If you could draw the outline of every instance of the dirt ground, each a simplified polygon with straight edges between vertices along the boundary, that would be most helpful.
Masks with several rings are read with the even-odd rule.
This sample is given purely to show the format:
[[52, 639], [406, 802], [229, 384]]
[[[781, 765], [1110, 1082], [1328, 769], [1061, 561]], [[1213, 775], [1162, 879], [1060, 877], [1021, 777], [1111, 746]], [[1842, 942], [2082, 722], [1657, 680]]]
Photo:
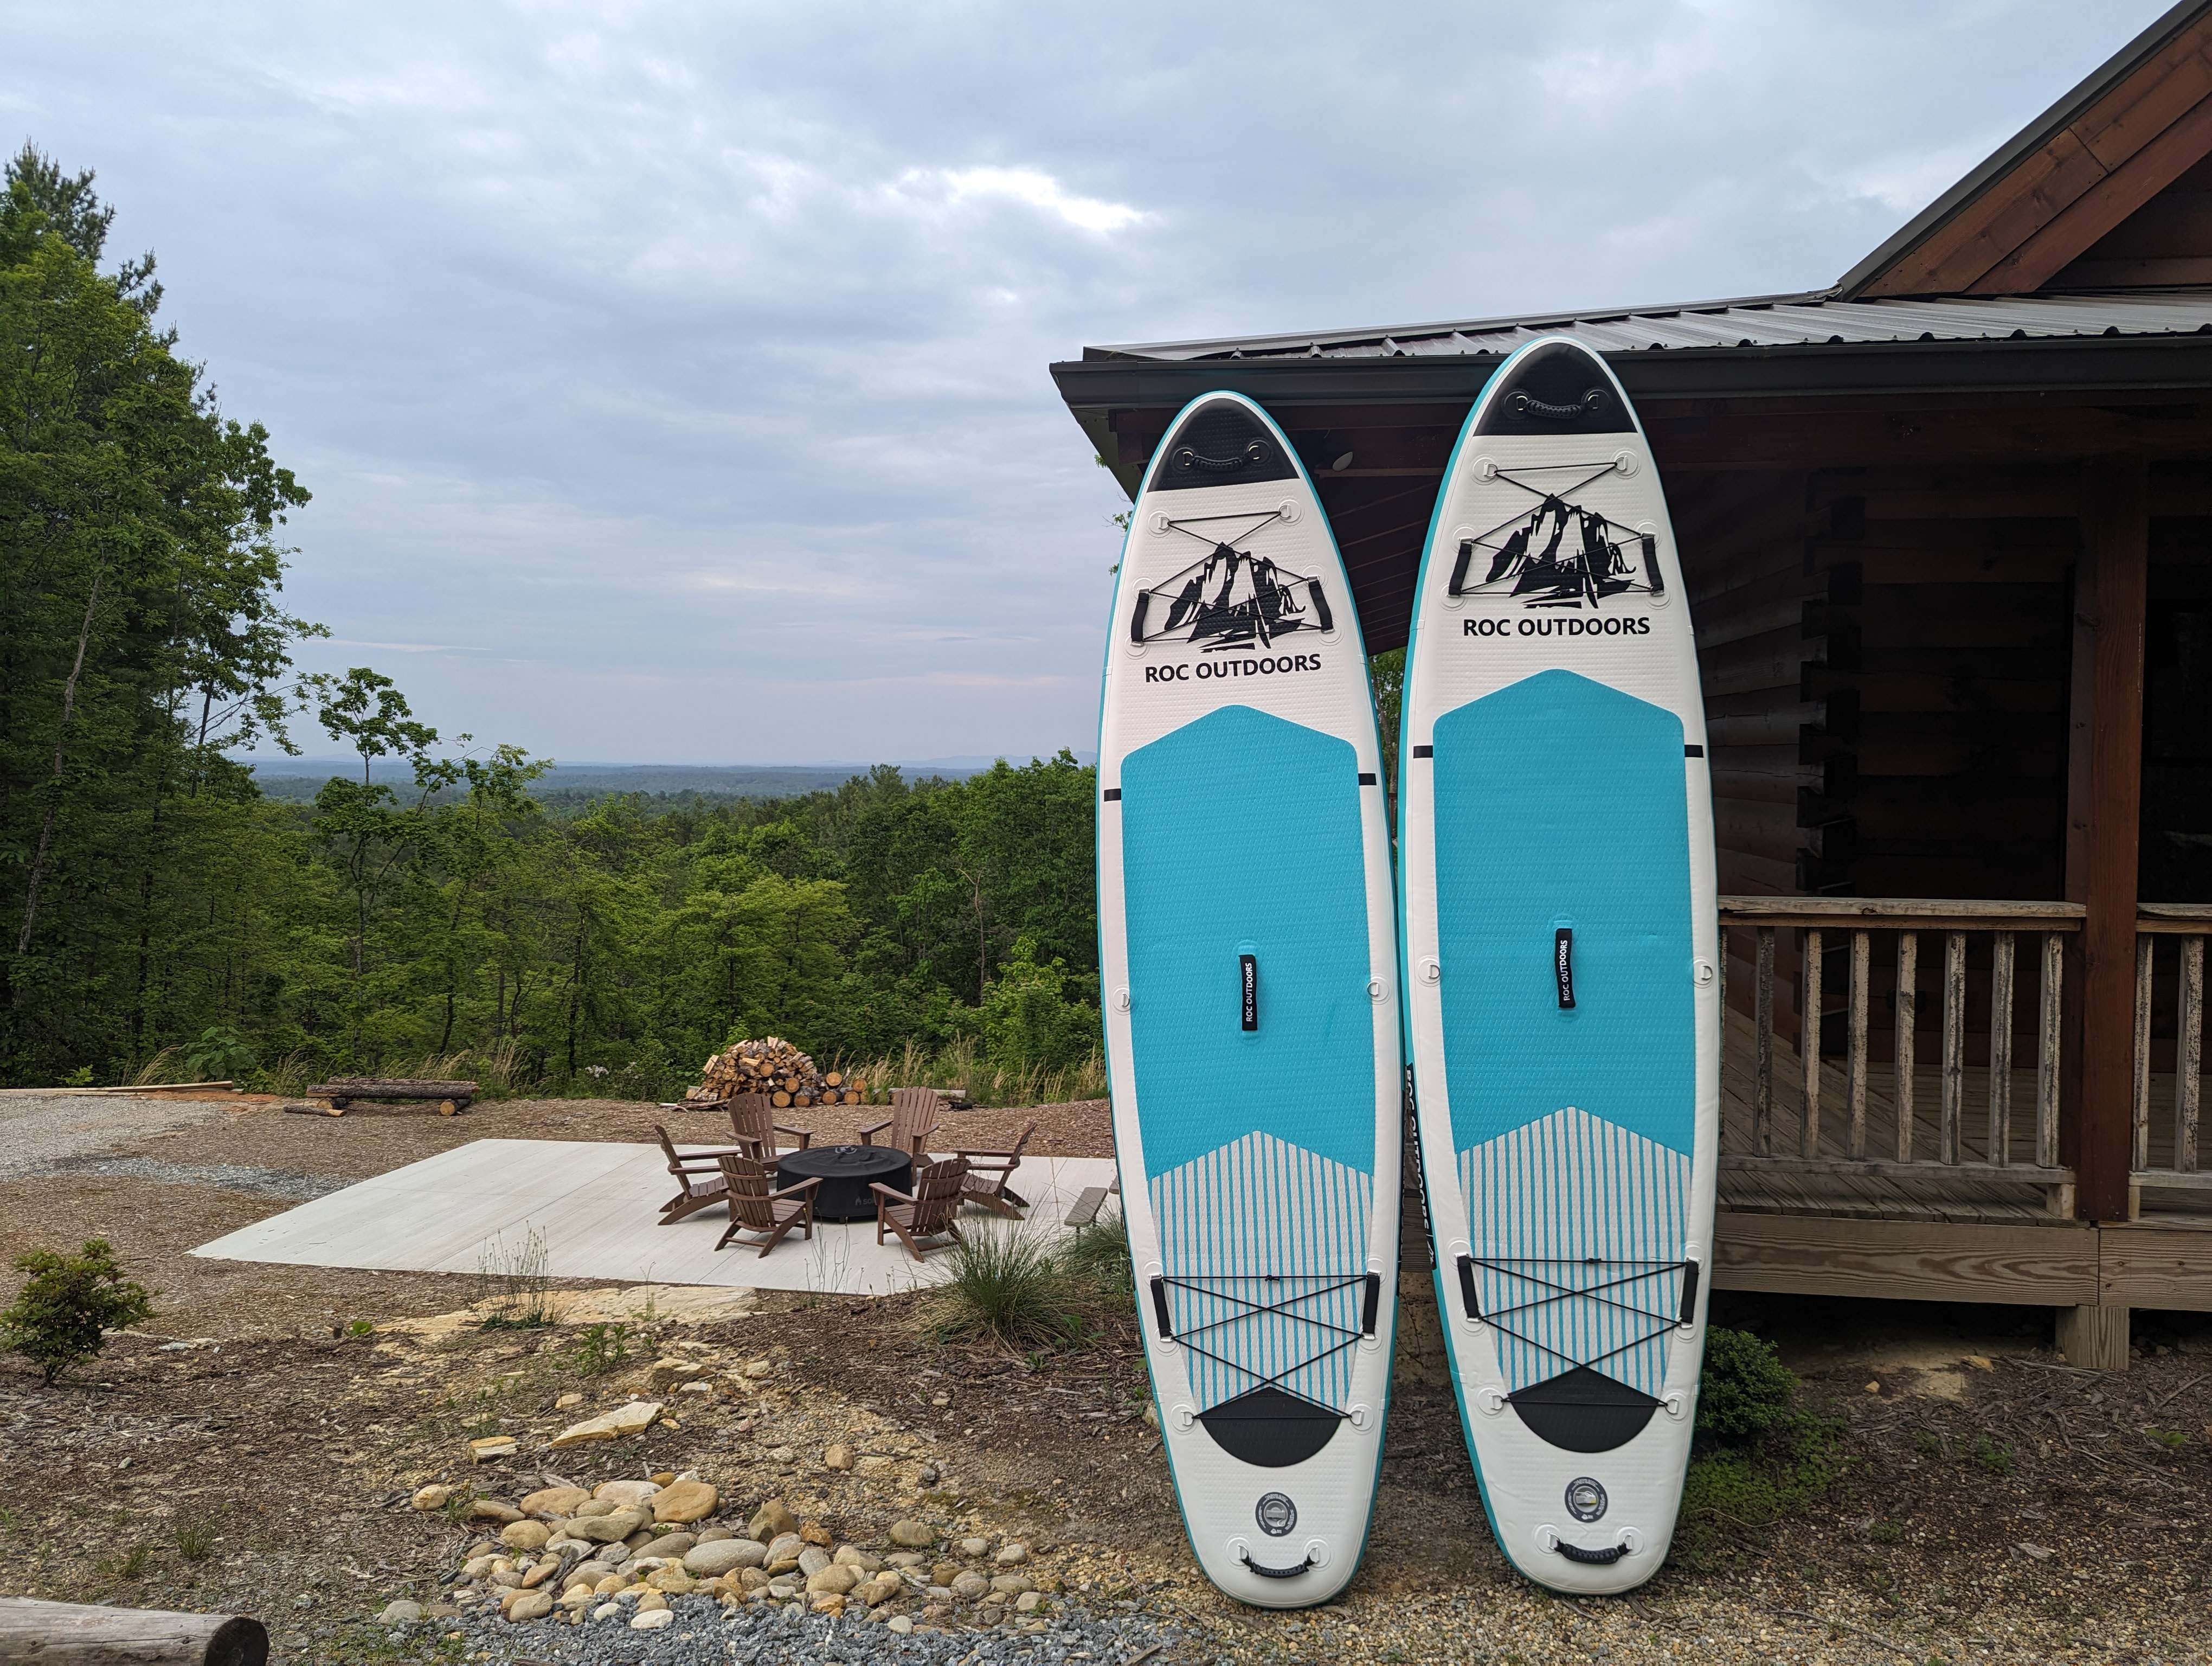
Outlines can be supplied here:
[[[1153, 1432], [1134, 1317], [1108, 1312], [1085, 1347], [1036, 1357], [929, 1340], [908, 1296], [878, 1302], [765, 1293], [752, 1316], [691, 1327], [640, 1318], [616, 1369], [593, 1371], [574, 1329], [415, 1335], [392, 1322], [458, 1309], [478, 1294], [471, 1278], [193, 1261], [187, 1250], [326, 1189], [479, 1138], [649, 1139], [652, 1106], [509, 1101], [458, 1118], [369, 1108], [330, 1120], [251, 1104], [0, 1182], [0, 1257], [103, 1234], [157, 1298], [158, 1318], [65, 1384], [48, 1390], [19, 1359], [0, 1361], [0, 1594], [256, 1612], [270, 1620], [283, 1661], [408, 1658], [369, 1618], [397, 1596], [429, 1601], [477, 1531], [409, 1507], [416, 1487], [459, 1481], [507, 1499], [538, 1482], [698, 1469], [742, 1512], [772, 1496], [860, 1540], [911, 1514], [957, 1531], [1023, 1535], [1065, 1602], [1176, 1616], [1192, 1634], [1163, 1657], [1191, 1661], [2079, 1660], [2167, 1663], [2205, 1658], [2206, 1523], [2212, 1503], [2212, 1330], [2193, 1316], [2137, 1315], [2139, 1359], [2125, 1374], [2077, 1372], [2057, 1363], [2043, 1312], [1717, 1296], [1714, 1317], [1771, 1335], [1840, 1432], [1841, 1480], [1782, 1523], [1714, 1517], [1701, 1556], [1677, 1559], [1630, 1600], [1567, 1602], [1519, 1580], [1492, 1544], [1417, 1276], [1409, 1279], [1374, 1538], [1347, 1596], [1308, 1613], [1264, 1614], [1227, 1602], [1195, 1576]], [[635, 1439], [549, 1453], [543, 1441], [567, 1422], [649, 1390], [652, 1359], [665, 1353], [714, 1363], [714, 1393], [671, 1396], [671, 1418]], [[963, 1114], [957, 1144], [994, 1145], [1036, 1116], [1042, 1148], [1084, 1156], [1109, 1152], [1103, 1106]], [[518, 1458], [471, 1469], [465, 1439], [497, 1430], [520, 1438]], [[843, 1440], [863, 1455], [857, 1472], [826, 1469], [824, 1447]]]

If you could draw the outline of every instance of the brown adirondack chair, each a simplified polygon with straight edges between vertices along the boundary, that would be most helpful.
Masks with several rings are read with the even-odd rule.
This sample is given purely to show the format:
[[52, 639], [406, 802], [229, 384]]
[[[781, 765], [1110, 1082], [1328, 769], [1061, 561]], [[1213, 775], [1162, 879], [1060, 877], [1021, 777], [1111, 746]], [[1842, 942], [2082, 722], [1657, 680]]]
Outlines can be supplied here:
[[863, 1145], [876, 1145], [875, 1135], [890, 1130], [887, 1143], [918, 1158], [923, 1155], [924, 1142], [936, 1129], [940, 1102], [934, 1089], [898, 1088], [891, 1091], [891, 1115], [888, 1119], [860, 1131]]
[[1023, 1129], [1013, 1147], [1006, 1150], [959, 1149], [954, 1154], [968, 1162], [970, 1171], [963, 1185], [963, 1200], [1012, 1219], [1021, 1219], [1020, 1211], [1030, 1206], [1008, 1183], [1012, 1174], [1019, 1165], [1022, 1154], [1037, 1124], [1033, 1122]]
[[942, 1239], [960, 1240], [961, 1235], [956, 1221], [968, 1170], [964, 1158], [954, 1157], [916, 1167], [911, 1192], [902, 1192], [877, 1182], [870, 1186], [878, 1199], [878, 1243], [883, 1244], [886, 1231], [895, 1232], [919, 1262], [932, 1250], [943, 1247]]
[[764, 1257], [794, 1225], [802, 1228], [802, 1235], [811, 1240], [813, 1224], [813, 1195], [821, 1183], [817, 1177], [778, 1190], [763, 1164], [738, 1153], [726, 1153], [720, 1158], [732, 1223], [714, 1247], [720, 1251], [742, 1233], [767, 1234], [765, 1241], [759, 1245], [759, 1255]]
[[733, 1095], [725, 1104], [733, 1133], [742, 1153], [772, 1168], [779, 1154], [778, 1134], [789, 1135], [797, 1140], [796, 1149], [805, 1150], [811, 1146], [811, 1131], [774, 1122], [772, 1104], [767, 1095], [755, 1093]]
[[655, 1129], [671, 1174], [678, 1180], [679, 1192], [661, 1207], [661, 1225], [669, 1225], [725, 1201], [727, 1190], [718, 1163], [726, 1148], [715, 1148], [686, 1154], [679, 1152], [665, 1128], [656, 1124]]

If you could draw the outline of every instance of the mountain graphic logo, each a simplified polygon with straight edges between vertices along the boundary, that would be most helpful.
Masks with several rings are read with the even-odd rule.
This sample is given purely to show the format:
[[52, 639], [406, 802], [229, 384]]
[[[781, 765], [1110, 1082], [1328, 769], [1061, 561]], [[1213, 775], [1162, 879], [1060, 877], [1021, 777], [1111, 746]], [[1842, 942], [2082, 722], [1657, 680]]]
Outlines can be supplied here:
[[1203, 647], [1206, 653], [1272, 647], [1279, 639], [1304, 631], [1329, 631], [1334, 628], [1332, 612], [1319, 578], [1290, 573], [1267, 557], [1237, 549], [1230, 543], [1215, 543], [1208, 554], [1158, 585], [1139, 591], [1130, 627], [1130, 641], [1139, 644], [1176, 639]]
[[[1512, 596], [1529, 608], [1598, 609], [1607, 599], [1629, 593], [1663, 597], [1664, 578], [1657, 556], [1656, 535], [1617, 527], [1604, 516], [1557, 495], [1545, 495], [1534, 508], [1487, 535], [1460, 541], [1447, 594], [1454, 599], [1472, 595]], [[1490, 555], [1486, 575], [1472, 585], [1468, 581], [1480, 550]]]

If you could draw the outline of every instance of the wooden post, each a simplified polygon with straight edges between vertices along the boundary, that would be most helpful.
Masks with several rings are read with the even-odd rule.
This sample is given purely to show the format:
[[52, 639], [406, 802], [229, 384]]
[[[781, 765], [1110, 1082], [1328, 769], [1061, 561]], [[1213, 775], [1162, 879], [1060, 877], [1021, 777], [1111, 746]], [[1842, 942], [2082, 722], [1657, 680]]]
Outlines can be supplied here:
[[2077, 935], [2078, 972], [2064, 981], [2075, 1022], [2064, 1053], [2068, 1145], [2077, 1175], [2077, 1214], [2087, 1220], [2126, 1220], [2130, 1215], [2138, 834], [2148, 531], [2147, 467], [2141, 459], [2097, 459], [2084, 465], [2081, 501], [2081, 546], [2076, 572], [2070, 704], [2065, 869], [2066, 897], [2087, 905], [2084, 929]]

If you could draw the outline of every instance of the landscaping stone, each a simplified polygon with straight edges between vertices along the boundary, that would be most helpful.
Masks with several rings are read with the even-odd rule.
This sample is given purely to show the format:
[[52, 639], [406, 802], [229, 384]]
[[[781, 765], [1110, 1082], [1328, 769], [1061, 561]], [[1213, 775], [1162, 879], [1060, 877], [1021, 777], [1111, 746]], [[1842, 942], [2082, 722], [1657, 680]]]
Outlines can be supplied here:
[[551, 1613], [555, 1606], [555, 1600], [550, 1593], [540, 1590], [525, 1593], [506, 1609], [506, 1616], [510, 1621], [521, 1622], [541, 1618]]
[[851, 1545], [845, 1545], [836, 1549], [832, 1559], [835, 1563], [853, 1566], [864, 1573], [872, 1574], [880, 1571], [884, 1565], [882, 1559]]
[[387, 1625], [410, 1624], [420, 1620], [423, 1615], [420, 1604], [407, 1599], [397, 1599], [387, 1605], [378, 1615], [378, 1623]]
[[629, 1628], [637, 1631], [650, 1631], [660, 1629], [674, 1623], [677, 1616], [672, 1608], [663, 1608], [642, 1610], [629, 1620]]
[[1016, 1566], [1024, 1563], [1029, 1560], [1030, 1551], [1026, 1545], [1014, 1541], [1008, 1541], [1000, 1547], [994, 1560], [1001, 1565]]
[[503, 1543], [514, 1549], [530, 1551], [541, 1549], [551, 1536], [550, 1529], [542, 1522], [519, 1519], [503, 1526], [500, 1535]]
[[422, 1487], [412, 1495], [411, 1503], [414, 1509], [425, 1512], [439, 1510], [460, 1489], [450, 1485], [435, 1484]]
[[719, 1490], [704, 1481], [678, 1481], [652, 1495], [650, 1504], [655, 1522], [685, 1524], [697, 1522], [714, 1513], [719, 1503]]
[[799, 1523], [781, 1499], [769, 1499], [763, 1504], [750, 1522], [746, 1536], [764, 1542], [771, 1542], [781, 1535], [798, 1533]]
[[966, 1601], [974, 1602], [987, 1595], [990, 1589], [989, 1582], [981, 1574], [969, 1571], [963, 1571], [951, 1582], [950, 1590], [954, 1596]]
[[800, 1537], [807, 1542], [827, 1549], [835, 1543], [835, 1536], [825, 1524], [817, 1520], [805, 1522], [799, 1530]]
[[611, 1500], [624, 1508], [643, 1506], [661, 1490], [660, 1484], [650, 1481], [617, 1480], [602, 1483], [593, 1490], [593, 1498]]
[[914, 1548], [926, 1548], [936, 1544], [939, 1535], [935, 1529], [925, 1523], [909, 1519], [893, 1522], [889, 1535], [891, 1541], [899, 1546]]
[[518, 1506], [524, 1515], [550, 1521], [574, 1516], [578, 1508], [590, 1500], [592, 1494], [586, 1489], [570, 1486], [556, 1486], [534, 1492], [520, 1499]]
[[805, 1588], [810, 1595], [833, 1594], [842, 1596], [852, 1590], [862, 1579], [856, 1569], [828, 1564], [811, 1572], [806, 1580]]
[[555, 1436], [548, 1444], [554, 1450], [584, 1443], [615, 1439], [643, 1432], [659, 1416], [663, 1408], [659, 1402], [631, 1402], [610, 1412], [577, 1424]]
[[651, 1543], [649, 1554], [667, 1560], [681, 1560], [699, 1541], [690, 1533], [677, 1532], [655, 1535]]
[[468, 1518], [506, 1523], [519, 1522], [523, 1519], [522, 1512], [509, 1505], [486, 1498], [471, 1500], [468, 1509]]
[[830, 1444], [824, 1451], [823, 1462], [826, 1468], [837, 1471], [851, 1471], [854, 1467], [854, 1456], [851, 1448], [844, 1443]]
[[832, 1565], [830, 1554], [817, 1546], [810, 1545], [800, 1552], [798, 1560], [798, 1566], [800, 1572], [809, 1578]]
[[467, 1445], [471, 1462], [479, 1464], [496, 1459], [515, 1456], [519, 1449], [515, 1438], [511, 1436], [495, 1436], [471, 1439]]
[[698, 1545], [684, 1555], [683, 1565], [693, 1575], [704, 1578], [717, 1577], [739, 1570], [761, 1567], [768, 1559], [767, 1547], [754, 1540], [731, 1538]]
[[763, 1359], [748, 1362], [742, 1369], [740, 1375], [744, 1378], [752, 1379], [764, 1378], [772, 1373], [774, 1368], [771, 1360]]
[[1034, 1614], [1042, 1605], [1044, 1600], [1042, 1594], [1034, 1590], [1021, 1592], [1016, 1598], [1015, 1606], [1018, 1611], [1024, 1614]]

